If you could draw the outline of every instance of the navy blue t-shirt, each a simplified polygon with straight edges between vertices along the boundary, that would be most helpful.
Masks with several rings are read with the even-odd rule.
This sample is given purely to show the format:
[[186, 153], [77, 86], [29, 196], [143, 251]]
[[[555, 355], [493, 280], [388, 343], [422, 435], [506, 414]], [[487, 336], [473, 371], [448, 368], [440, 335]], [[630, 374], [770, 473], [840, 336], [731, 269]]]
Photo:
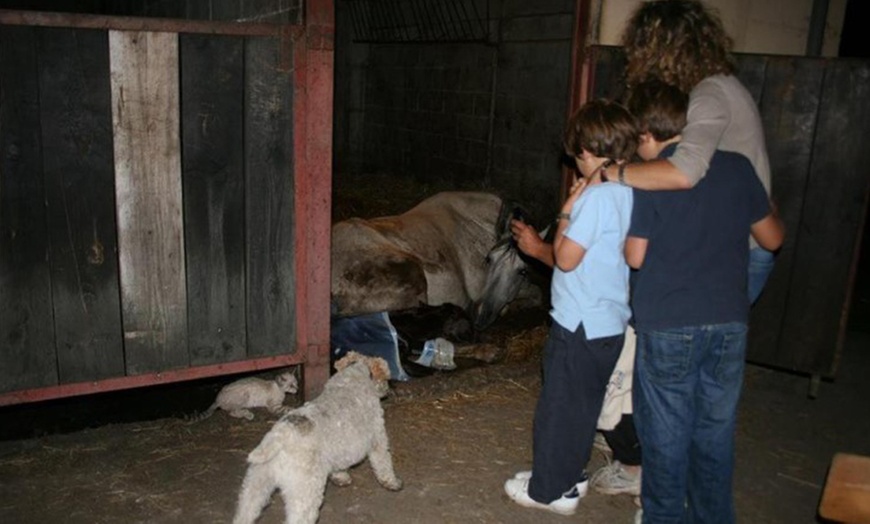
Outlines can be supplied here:
[[[749, 160], [739, 153], [716, 151], [706, 174], [695, 187], [689, 190], [661, 191], [644, 191], [635, 189], [632, 217], [628, 235], [648, 239], [648, 246], [643, 263], [632, 281], [632, 303], [635, 327], [639, 330], [665, 329], [731, 322], [748, 322], [747, 278], [750, 226], [770, 213], [768, 197]], [[659, 158], [666, 158], [673, 153], [676, 145], [670, 145], [662, 153]]]

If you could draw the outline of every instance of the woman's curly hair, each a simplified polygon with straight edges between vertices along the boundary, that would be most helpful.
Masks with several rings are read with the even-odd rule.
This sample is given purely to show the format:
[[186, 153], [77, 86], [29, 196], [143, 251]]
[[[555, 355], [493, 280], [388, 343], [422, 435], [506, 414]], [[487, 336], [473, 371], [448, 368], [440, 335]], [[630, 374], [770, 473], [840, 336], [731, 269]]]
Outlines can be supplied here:
[[651, 79], [656, 79], [675, 86], [688, 93], [698, 83], [705, 78], [716, 74], [734, 74], [735, 62], [730, 52], [733, 42], [726, 32], [718, 15], [697, 0], [655, 0], [642, 3], [628, 22], [621, 41], [627, 57], [626, 80], [629, 87]]

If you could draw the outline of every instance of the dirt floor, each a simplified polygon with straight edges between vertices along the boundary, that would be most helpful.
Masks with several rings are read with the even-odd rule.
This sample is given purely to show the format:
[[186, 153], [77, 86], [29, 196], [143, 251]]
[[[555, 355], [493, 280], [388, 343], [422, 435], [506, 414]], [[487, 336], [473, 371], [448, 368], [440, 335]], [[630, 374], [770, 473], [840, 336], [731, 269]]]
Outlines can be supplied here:
[[[327, 487], [320, 523], [416, 523], [631, 522], [635, 509], [631, 497], [589, 494], [574, 517], [562, 517], [515, 506], [502, 492], [503, 481], [517, 471], [531, 466], [531, 419], [540, 384], [538, 348], [546, 332], [544, 315], [532, 315], [525, 322], [509, 318], [490, 340], [510, 350], [504, 362], [431, 375], [395, 385], [384, 404], [397, 472], [406, 485], [401, 492], [389, 492], [378, 486], [365, 462], [352, 471], [353, 484], [347, 488]], [[229, 523], [245, 467], [245, 457], [271, 425], [272, 419], [264, 412], [251, 422], [231, 418], [221, 411], [209, 419], [191, 425], [179, 414], [148, 421], [109, 424], [69, 433], [0, 441], [0, 523]], [[851, 331], [837, 381], [822, 382], [817, 399], [808, 399], [808, 378], [749, 365], [747, 370], [738, 431], [736, 503], [740, 523], [819, 523], [816, 513], [831, 456], [840, 451], [870, 455], [870, 411], [866, 400], [870, 391], [870, 331]], [[49, 407], [32, 407], [26, 411], [0, 411], [0, 425], [44, 422]], [[259, 522], [283, 523], [283, 507], [277, 494]], [[590, 469], [604, 464], [604, 455], [596, 451]], [[76, 407], [68, 403], [61, 408], [68, 416]], [[177, 400], [188, 395], [183, 390], [172, 393]], [[195, 412], [210, 403], [204, 396]], [[299, 398], [288, 397], [287, 404], [298, 404]], [[219, 385], [209, 385], [209, 396]], [[87, 406], [88, 398], [74, 402]]]

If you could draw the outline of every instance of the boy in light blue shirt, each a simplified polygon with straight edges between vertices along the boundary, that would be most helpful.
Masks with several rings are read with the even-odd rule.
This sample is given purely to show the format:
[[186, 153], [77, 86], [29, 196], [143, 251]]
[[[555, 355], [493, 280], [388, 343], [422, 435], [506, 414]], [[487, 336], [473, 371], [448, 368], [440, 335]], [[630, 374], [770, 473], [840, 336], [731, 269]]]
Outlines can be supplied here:
[[572, 515], [589, 486], [584, 467], [590, 458], [597, 423], [607, 385], [623, 345], [625, 329], [630, 316], [628, 281], [629, 270], [623, 255], [625, 237], [630, 223], [633, 200], [631, 189], [615, 181], [588, 187], [586, 181], [610, 165], [627, 161], [635, 152], [638, 135], [635, 120], [623, 106], [602, 99], [586, 103], [570, 120], [565, 133], [565, 151], [574, 158], [582, 177], [574, 183], [558, 217], [553, 249], [554, 271], [551, 287], [553, 322], [544, 348], [542, 388], [534, 418], [532, 471], [521, 471], [506, 482], [504, 488], [509, 497], [522, 506], [543, 509], [565, 515]]

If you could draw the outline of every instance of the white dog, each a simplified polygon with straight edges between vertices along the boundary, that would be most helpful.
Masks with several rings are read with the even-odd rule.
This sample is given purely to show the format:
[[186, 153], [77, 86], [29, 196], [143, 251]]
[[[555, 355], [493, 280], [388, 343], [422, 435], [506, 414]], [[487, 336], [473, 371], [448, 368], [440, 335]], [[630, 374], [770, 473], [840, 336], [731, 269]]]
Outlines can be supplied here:
[[394, 472], [380, 399], [388, 392], [389, 367], [383, 359], [351, 352], [335, 364], [337, 373], [328, 380], [321, 395], [280, 418], [248, 457], [249, 466], [241, 488], [234, 524], [254, 523], [276, 488], [280, 489], [284, 503], [287, 523], [300, 524], [317, 522], [327, 479], [338, 485], [348, 485], [351, 481], [347, 469], [367, 458], [379, 483], [389, 490], [400, 490], [403, 484]]

